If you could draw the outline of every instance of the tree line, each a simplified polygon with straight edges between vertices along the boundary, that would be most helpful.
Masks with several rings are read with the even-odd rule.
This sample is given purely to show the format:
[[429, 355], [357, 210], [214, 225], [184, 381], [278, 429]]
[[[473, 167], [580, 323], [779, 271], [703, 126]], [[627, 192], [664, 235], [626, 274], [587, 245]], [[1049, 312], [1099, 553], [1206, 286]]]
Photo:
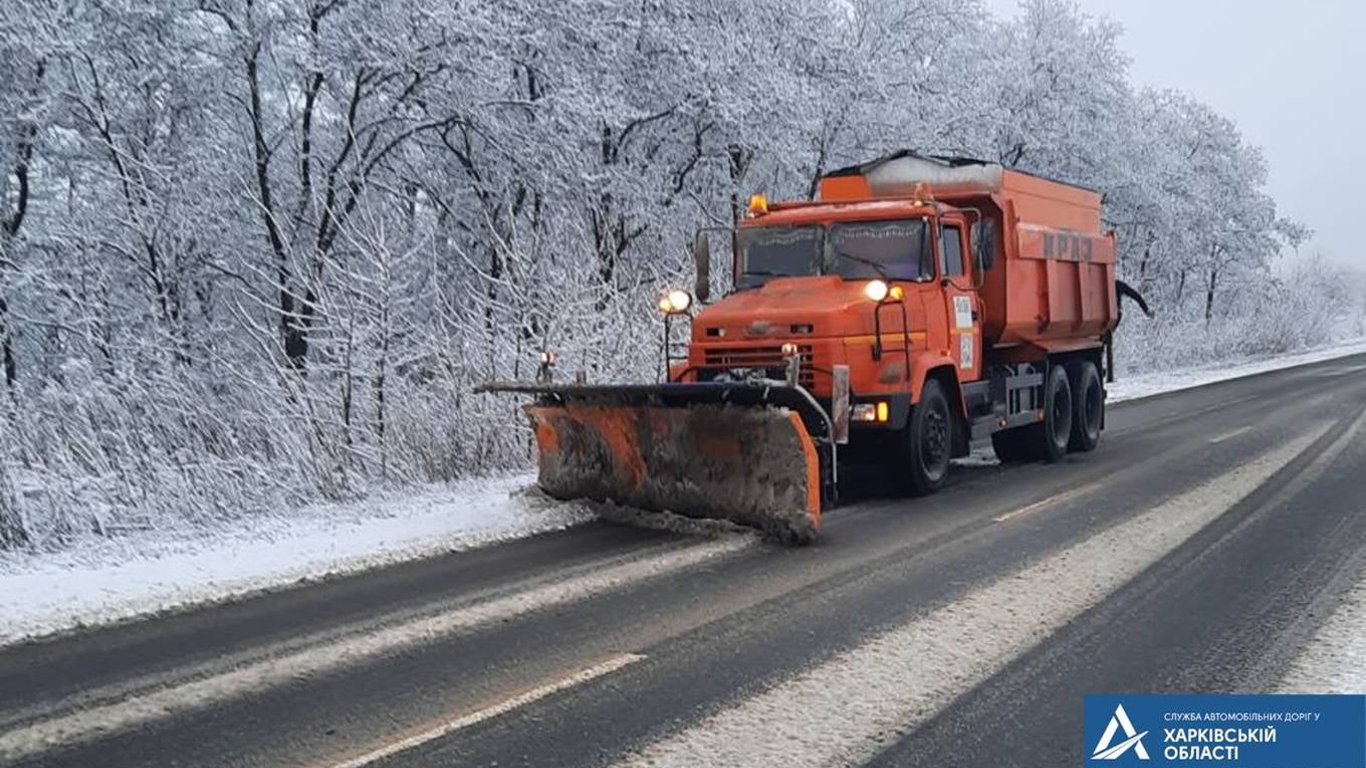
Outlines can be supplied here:
[[58, 546], [77, 537], [219, 521], [525, 463], [528, 439], [513, 404], [471, 393], [480, 381], [531, 376], [542, 349], [593, 379], [651, 379], [659, 371], [658, 291], [687, 280], [687, 241], [698, 227], [732, 227], [750, 193], [809, 197], [823, 172], [904, 146], [979, 157], [1103, 190], [1108, 225], [1119, 231], [1121, 273], [1169, 317], [1209, 324], [1265, 300], [1277, 283], [1268, 266], [1309, 232], [1277, 215], [1264, 159], [1226, 118], [1182, 93], [1134, 87], [1117, 25], [1085, 14], [1070, 0], [1028, 0], [1009, 21], [962, 0], [704, 0], [694, 3], [637, 0], [29, 0], [0, 18], [0, 360], [4, 390], [0, 432], [0, 548]]

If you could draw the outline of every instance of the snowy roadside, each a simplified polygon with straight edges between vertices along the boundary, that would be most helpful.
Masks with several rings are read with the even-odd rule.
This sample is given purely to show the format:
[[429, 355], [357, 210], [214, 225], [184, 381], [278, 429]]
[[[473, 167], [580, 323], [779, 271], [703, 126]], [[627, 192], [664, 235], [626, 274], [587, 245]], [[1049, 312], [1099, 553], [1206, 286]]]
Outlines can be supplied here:
[[[1116, 382], [1106, 385], [1108, 403], [1128, 401], [1293, 367], [1305, 365], [1366, 352], [1366, 338], [1358, 338], [1299, 353], [1235, 363], [1224, 363], [1203, 367], [1120, 376]], [[954, 460], [955, 465], [978, 467], [1000, 464], [988, 443], [975, 443], [969, 456]]]
[[1121, 376], [1114, 383], [1107, 385], [1108, 402], [1121, 402], [1204, 385], [1366, 352], [1366, 338], [1358, 338], [1303, 352], [1239, 362], [1222, 362], [1196, 368]]
[[1298, 658], [1293, 661], [1281, 683], [1281, 690], [1285, 692], [1314, 693], [1339, 693], [1358, 694], [1366, 692], [1366, 580], [1362, 580], [1348, 593], [1341, 604], [1319, 629]]
[[0, 646], [65, 630], [228, 599], [306, 581], [432, 556], [570, 526], [589, 517], [584, 506], [554, 502], [534, 492], [532, 475], [508, 475], [342, 504], [308, 507], [285, 516], [237, 521], [237, 526], [191, 534], [184, 532], [154, 532], [110, 540], [91, 540], [59, 553], [0, 553]]
[[[213, 530], [152, 532], [108, 540], [87, 540], [59, 553], [0, 553], [0, 646], [47, 634], [228, 599], [312, 580], [418, 559], [570, 526], [591, 517], [585, 506], [552, 502], [534, 493], [532, 475], [513, 475], [468, 481], [338, 505], [320, 505], [269, 518], [253, 518]], [[1110, 387], [1110, 401], [1123, 401], [1364, 352], [1366, 338], [1313, 351], [1232, 365], [1125, 377]], [[958, 463], [997, 463], [988, 448]]]

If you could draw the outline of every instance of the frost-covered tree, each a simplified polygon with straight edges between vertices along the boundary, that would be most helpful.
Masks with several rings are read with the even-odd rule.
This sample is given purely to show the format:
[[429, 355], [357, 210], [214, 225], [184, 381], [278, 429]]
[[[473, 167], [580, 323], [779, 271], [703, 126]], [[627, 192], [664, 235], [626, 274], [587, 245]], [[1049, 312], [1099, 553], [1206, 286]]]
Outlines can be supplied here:
[[[1151, 296], [1165, 322], [1129, 329], [1137, 360], [1176, 333], [1225, 333], [1275, 348], [1308, 341], [1245, 327], [1252, 307], [1268, 304], [1316, 311], [1294, 293], [1329, 270], [1296, 272], [1277, 262], [1281, 247], [1302, 244], [1308, 232], [1276, 213], [1264, 160], [1228, 120], [1184, 94], [1133, 89], [1118, 27], [1063, 0], [1028, 0], [1013, 20], [994, 19], [979, 2], [944, 0], [714, 0], [705, 3], [605, 0], [548, 2], [409, 0], [32, 0], [0, 13], [0, 285], [0, 547], [52, 547], [79, 536], [174, 524], [207, 524], [323, 498], [358, 496], [378, 485], [437, 481], [524, 463], [528, 438], [515, 406], [472, 391], [486, 379], [529, 377], [542, 350], [556, 349], [566, 375], [646, 381], [659, 375], [661, 337], [653, 302], [660, 288], [690, 280], [687, 246], [697, 228], [733, 228], [750, 193], [807, 198], [824, 172], [904, 146], [979, 156], [1103, 190], [1106, 222], [1119, 232], [1122, 274]], [[727, 253], [716, 247], [714, 276], [725, 274]]]

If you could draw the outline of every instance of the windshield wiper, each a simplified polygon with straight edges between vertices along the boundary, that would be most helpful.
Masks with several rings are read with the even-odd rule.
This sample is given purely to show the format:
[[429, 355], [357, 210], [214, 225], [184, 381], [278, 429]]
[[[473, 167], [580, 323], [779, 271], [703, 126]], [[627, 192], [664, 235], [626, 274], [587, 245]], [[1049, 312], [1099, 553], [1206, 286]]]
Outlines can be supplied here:
[[762, 277], [766, 278], [787, 277], [792, 276], [784, 273], [779, 273], [767, 270], [751, 270], [747, 269], [740, 272], [739, 277], [732, 289], [726, 294], [727, 296], [744, 291], [753, 290], [762, 286], [762, 283], [746, 286], [738, 283], [746, 277]]
[[837, 258], [841, 258], [846, 259], [868, 266], [877, 272], [880, 278], [885, 281], [890, 280], [885, 270], [883, 265], [875, 261], [851, 254], [836, 248], [833, 250]]

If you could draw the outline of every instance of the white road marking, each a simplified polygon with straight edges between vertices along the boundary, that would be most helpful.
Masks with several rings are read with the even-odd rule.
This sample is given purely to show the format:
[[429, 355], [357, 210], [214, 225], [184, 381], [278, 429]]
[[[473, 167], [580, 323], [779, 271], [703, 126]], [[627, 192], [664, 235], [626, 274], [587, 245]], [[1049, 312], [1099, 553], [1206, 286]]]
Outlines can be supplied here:
[[1245, 433], [1253, 429], [1252, 425], [1247, 425], [1216, 437], [1207, 440], [1209, 444], [1217, 444], [1225, 441]]
[[1072, 500], [1090, 493], [1102, 487], [1102, 483], [1094, 482], [1065, 491], [993, 518], [994, 522], [1003, 522], [1026, 515], [1044, 508]]
[[426, 731], [391, 743], [356, 757], [334, 764], [332, 768], [359, 768], [400, 753], [509, 712], [541, 699], [616, 671], [645, 658], [637, 654], [623, 654], [555, 681], [537, 687], [503, 701], [449, 721]]
[[618, 765], [630, 768], [781, 765], [785, 768], [818, 768], [863, 763], [901, 735], [924, 722], [963, 692], [989, 678], [1011, 661], [1163, 557], [1251, 493], [1328, 431], [1326, 424], [1250, 462], [1063, 551], [922, 616], [624, 758]]
[[754, 546], [757, 539], [748, 536], [723, 539], [643, 557], [468, 606], [363, 633], [341, 637], [328, 644], [250, 662], [238, 668], [134, 696], [116, 702], [73, 711], [0, 734], [0, 763], [28, 758], [49, 749], [116, 733], [139, 725], [206, 708], [223, 701], [256, 693], [281, 685], [337, 671], [378, 656], [438, 641], [448, 636], [543, 609], [568, 604], [648, 579], [694, 566], [708, 560]]

